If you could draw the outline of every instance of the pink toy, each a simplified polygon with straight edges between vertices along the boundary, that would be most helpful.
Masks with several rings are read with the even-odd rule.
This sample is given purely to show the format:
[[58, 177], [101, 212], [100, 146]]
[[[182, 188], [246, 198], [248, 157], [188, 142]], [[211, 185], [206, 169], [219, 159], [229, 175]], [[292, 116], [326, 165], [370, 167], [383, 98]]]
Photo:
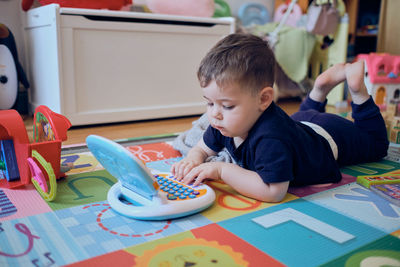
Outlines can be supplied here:
[[[40, 106], [36, 108], [34, 118], [34, 138], [37, 142], [30, 143], [23, 120], [16, 110], [0, 110], [0, 140], [12, 140], [16, 157], [19, 174], [19, 179], [14, 181], [8, 181], [5, 179], [0, 179], [0, 188], [16, 188], [31, 183], [32, 175], [43, 191], [47, 191], [43, 177], [43, 173], [49, 173], [50, 166], [56, 178], [60, 178], [63, 174], [60, 170], [61, 152], [61, 143], [67, 139], [66, 131], [71, 127], [70, 121], [65, 117], [52, 111], [47, 106]], [[31, 170], [35, 173], [31, 173], [28, 161], [28, 157], [32, 160], [36, 159], [38, 163], [36, 167], [40, 166], [42, 175], [36, 168]], [[37, 160], [40, 156], [35, 157], [33, 154], [38, 154], [43, 156], [42, 162]], [[31, 167], [36, 166], [31, 162]], [[45, 128], [47, 132], [44, 131], [43, 127]]]
[[215, 7], [214, 0], [147, 0], [147, 6], [151, 12], [155, 13], [175, 15], [189, 16], [204, 17], [212, 17], [214, 13]]
[[364, 79], [369, 93], [374, 99], [377, 105], [386, 106], [389, 104], [396, 104], [400, 103], [400, 55], [392, 55], [385, 53], [371, 53], [369, 54], [361, 54], [357, 56], [356, 60], [365, 60], [365, 69], [366, 71]]
[[[291, 26], [291, 27], [295, 27], [297, 26], [297, 22], [301, 19], [302, 13], [301, 7], [297, 4], [294, 4], [293, 8], [288, 16], [286, 21], [285, 24]], [[274, 16], [274, 22], [280, 22], [283, 18], [289, 6], [290, 1], [286, 1], [289, 2], [284, 4], [279, 5], [275, 11]]]
[[[125, 6], [130, 5], [133, 1], [129, 0], [75, 0], [37, 0], [42, 5], [46, 5], [54, 3], [58, 4], [62, 7], [84, 8], [91, 9], [102, 9], [119, 10]], [[26, 11], [30, 9], [34, 1], [35, 0], [22, 0], [21, 6], [24, 11]]]
[[48, 187], [45, 176], [40, 168], [36, 163], [33, 158], [29, 157], [27, 160], [30, 171], [32, 175], [32, 179], [36, 180], [42, 191], [47, 192], [48, 192]]

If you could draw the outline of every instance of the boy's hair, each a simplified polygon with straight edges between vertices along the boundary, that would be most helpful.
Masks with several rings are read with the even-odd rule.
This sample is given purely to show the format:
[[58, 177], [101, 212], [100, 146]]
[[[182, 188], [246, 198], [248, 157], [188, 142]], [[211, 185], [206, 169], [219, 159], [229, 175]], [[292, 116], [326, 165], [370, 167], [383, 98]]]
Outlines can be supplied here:
[[268, 86], [272, 87], [274, 82], [275, 64], [275, 58], [273, 53], [267, 42], [256, 36], [249, 34], [231, 34], [219, 41], [207, 54], [203, 59], [200, 64], [197, 74], [200, 84], [202, 88], [206, 87], [214, 80], [220, 88], [236, 83], [242, 88], [251, 91], [251, 93], [256, 93], [263, 88]]

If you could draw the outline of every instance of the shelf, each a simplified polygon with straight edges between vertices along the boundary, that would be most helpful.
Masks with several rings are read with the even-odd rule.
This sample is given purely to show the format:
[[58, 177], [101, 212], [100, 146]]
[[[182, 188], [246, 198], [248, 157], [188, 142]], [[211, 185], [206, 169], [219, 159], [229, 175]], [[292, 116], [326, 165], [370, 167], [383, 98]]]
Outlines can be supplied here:
[[381, 1], [382, 0], [376, 1], [346, 0], [346, 7], [349, 14], [349, 47], [351, 47], [351, 51], [349, 48], [349, 57], [353, 57], [361, 53], [365, 53], [376, 52], [377, 50], [378, 30], [380, 30], [379, 21]]
[[355, 36], [358, 37], [375, 37], [375, 38], [377, 37], [377, 33], [371, 33], [357, 32]]

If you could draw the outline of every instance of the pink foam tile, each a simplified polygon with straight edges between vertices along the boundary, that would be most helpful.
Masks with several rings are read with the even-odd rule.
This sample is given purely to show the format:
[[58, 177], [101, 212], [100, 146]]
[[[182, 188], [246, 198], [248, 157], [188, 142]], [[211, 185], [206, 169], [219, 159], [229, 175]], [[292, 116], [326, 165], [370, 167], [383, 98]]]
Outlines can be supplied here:
[[303, 197], [316, 193], [323, 191], [354, 182], [356, 181], [356, 177], [342, 173], [342, 180], [338, 183], [315, 185], [300, 187], [290, 187], [288, 191], [290, 193], [299, 197]]
[[34, 187], [34, 186], [30, 184], [20, 189], [12, 189], [0, 188], [0, 221], [3, 221], [20, 218], [38, 214], [47, 212], [52, 211], [51, 209], [38, 193]]

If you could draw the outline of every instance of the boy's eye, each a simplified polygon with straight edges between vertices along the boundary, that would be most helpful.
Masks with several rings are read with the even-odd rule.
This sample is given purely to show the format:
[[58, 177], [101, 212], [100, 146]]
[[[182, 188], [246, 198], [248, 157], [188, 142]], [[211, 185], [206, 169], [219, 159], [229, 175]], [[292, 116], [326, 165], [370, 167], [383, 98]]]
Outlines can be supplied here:
[[230, 110], [234, 108], [235, 106], [234, 105], [230, 106], [225, 106], [224, 104], [223, 108], [227, 110]]
[[207, 102], [207, 106], [212, 107], [213, 105], [213, 103], [209, 102]]

